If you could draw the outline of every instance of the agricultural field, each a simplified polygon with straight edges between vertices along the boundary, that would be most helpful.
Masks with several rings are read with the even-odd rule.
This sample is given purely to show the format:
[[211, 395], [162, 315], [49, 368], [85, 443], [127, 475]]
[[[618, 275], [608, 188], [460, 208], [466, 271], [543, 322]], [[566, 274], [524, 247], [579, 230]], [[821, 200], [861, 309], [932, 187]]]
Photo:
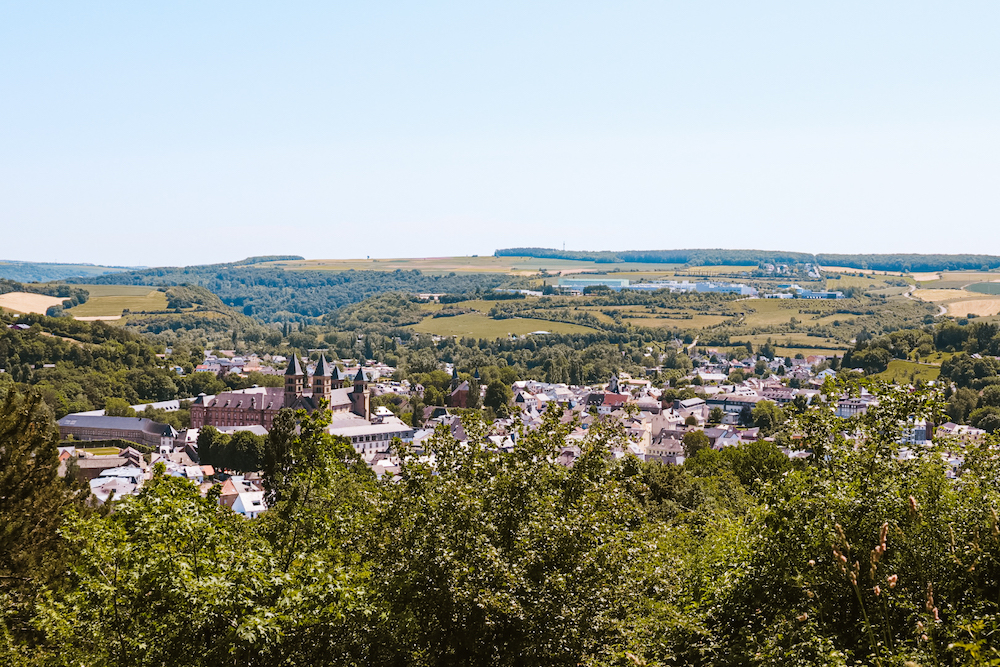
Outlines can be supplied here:
[[65, 298], [25, 292], [9, 292], [4, 294], [0, 294], [0, 308], [18, 313], [33, 313], [44, 314], [49, 307], [62, 304]]
[[[680, 316], [672, 317], [668, 315], [656, 315], [634, 316], [627, 321], [635, 326], [656, 328], [664, 327], [678, 329], [699, 329], [717, 326], [730, 319], [730, 316], [705, 314], [695, 314], [689, 317]], [[604, 315], [599, 312], [595, 315]]]
[[852, 275], [848, 274], [840, 275], [835, 278], [827, 278], [825, 282], [826, 289], [843, 291], [849, 288], [857, 288], [865, 290], [877, 290], [895, 286], [901, 279], [912, 285], [914, 281], [907, 277], [879, 275], [867, 273], [862, 275]]
[[1000, 295], [1000, 282], [982, 282], [980, 283], [975, 283], [968, 285], [965, 290], [979, 294], [996, 295]]
[[[747, 299], [732, 304], [733, 308], [740, 310], [744, 315], [744, 324], [749, 327], [783, 325], [788, 325], [793, 317], [800, 322], [816, 323], [822, 320], [847, 319], [854, 316], [847, 314], [837, 314], [836, 311], [844, 307], [843, 302], [836, 300], [765, 299]], [[819, 313], [802, 311], [820, 311]], [[814, 321], [818, 313], [820, 317]]]
[[959, 317], [965, 317], [970, 315], [974, 315], [978, 317], [987, 317], [1000, 314], [1000, 299], [996, 298], [990, 299], [971, 299], [952, 302], [947, 304], [947, 314]]
[[574, 324], [533, 319], [515, 318], [496, 320], [479, 313], [468, 313], [452, 317], [427, 318], [420, 322], [409, 327], [417, 332], [443, 336], [467, 336], [492, 339], [509, 335], [524, 335], [537, 331], [545, 331], [553, 333], [582, 334], [595, 332], [594, 329]]
[[[932, 283], [921, 283], [921, 287], [913, 292], [912, 297], [937, 304], [949, 315], [960, 317], [971, 315], [986, 317], [1000, 314], [1000, 282], [984, 281], [983, 277], [996, 277], [995, 273], [989, 274], [981, 272], [965, 273], [945, 274], [949, 279]], [[953, 276], [962, 276], [961, 280], [950, 279]]]
[[496, 257], [489, 255], [482, 256], [423, 258], [367, 259], [335, 259], [285, 260], [261, 263], [255, 266], [266, 267], [275, 267], [291, 270], [339, 271], [356, 270], [394, 271], [398, 269], [406, 271], [417, 270], [427, 274], [470, 273], [503, 273], [515, 275], [532, 275], [542, 272], [566, 275], [588, 271], [612, 272], [617, 271], [646, 271], [659, 273], [669, 270], [675, 265], [625, 262], [613, 263], [599, 263], [591, 261], [552, 259], [525, 257]]
[[943, 272], [927, 275], [926, 279], [917, 279], [918, 287], [929, 289], [961, 289], [973, 283], [988, 282], [1000, 280], [1000, 273], [992, 272], [960, 271], [962, 272]]
[[829, 266], [822, 266], [821, 269], [823, 272], [844, 273], [860, 273], [868, 275], [879, 275], [900, 277], [904, 274], [900, 272], [892, 271], [878, 271], [874, 270], [849, 267]]
[[911, 361], [896, 359], [889, 362], [887, 370], [875, 376], [893, 383], [908, 383], [920, 380], [927, 381], [936, 380], [940, 373], [939, 366]]
[[677, 275], [692, 276], [733, 275], [752, 272], [757, 270], [757, 265], [713, 265], [709, 266], [700, 266], [690, 267], [678, 272]]
[[87, 302], [66, 311], [70, 315], [78, 319], [116, 319], [121, 317], [124, 310], [127, 309], [132, 312], [160, 311], [167, 308], [167, 298], [164, 293], [146, 286], [122, 285], [80, 285], [91, 294]]
[[796, 332], [797, 333], [765, 334], [758, 334], [732, 337], [732, 342], [739, 343], [751, 342], [756, 349], [770, 340], [772, 344], [784, 350], [790, 350], [793, 356], [796, 352], [830, 355], [834, 353], [842, 355], [846, 351], [847, 347], [844, 342], [831, 338]]

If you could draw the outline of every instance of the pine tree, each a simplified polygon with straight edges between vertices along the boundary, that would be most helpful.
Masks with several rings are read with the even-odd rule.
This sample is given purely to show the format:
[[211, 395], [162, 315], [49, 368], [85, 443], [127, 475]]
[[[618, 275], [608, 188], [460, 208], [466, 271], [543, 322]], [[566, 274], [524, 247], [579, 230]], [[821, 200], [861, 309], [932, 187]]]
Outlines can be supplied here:
[[74, 507], [81, 511], [90, 491], [71, 474], [64, 477], [59, 476], [59, 436], [50, 413], [39, 394], [33, 392], [26, 396], [10, 390], [0, 406], [0, 596], [10, 608], [6, 616], [14, 634], [25, 631], [24, 621], [38, 592], [65, 571], [66, 546], [58, 532], [68, 510]]

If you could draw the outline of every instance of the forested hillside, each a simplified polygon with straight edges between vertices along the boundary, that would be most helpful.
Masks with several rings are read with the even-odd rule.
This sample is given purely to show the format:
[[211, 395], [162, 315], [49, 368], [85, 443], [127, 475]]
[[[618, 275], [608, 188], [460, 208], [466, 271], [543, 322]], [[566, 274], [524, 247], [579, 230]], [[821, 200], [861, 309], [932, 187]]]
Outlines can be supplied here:
[[429, 275], [416, 271], [350, 271], [338, 272], [314, 271], [289, 271], [241, 263], [183, 267], [167, 267], [128, 272], [87, 279], [98, 284], [173, 285], [194, 284], [209, 289], [227, 304], [267, 322], [292, 321], [319, 317], [344, 305], [358, 302], [370, 296], [393, 291], [469, 294], [507, 284], [517, 284], [517, 280], [500, 274], [469, 274]]
[[986, 268], [991, 269], [1000, 267], [1000, 256], [968, 254], [817, 254], [767, 250], [721, 249], [604, 251], [569, 251], [531, 247], [502, 249], [496, 251], [496, 256], [523, 256], [554, 259], [587, 260], [599, 263], [632, 262], [700, 265], [755, 265], [761, 263], [783, 264], [815, 263], [820, 265], [886, 271], [920, 272]]
[[762, 262], [793, 264], [813, 261], [813, 254], [781, 251], [712, 249], [664, 250], [598, 251], [569, 251], [553, 249], [527, 247], [495, 250], [495, 256], [522, 256], [553, 259], [586, 260], [602, 263], [631, 262], [706, 265], [753, 265]]
[[33, 262], [5, 261], [0, 260], [0, 278], [24, 282], [45, 282], [65, 279], [75, 277], [88, 277], [104, 275], [109, 273], [129, 270], [125, 267], [111, 267], [86, 264], [68, 264]]

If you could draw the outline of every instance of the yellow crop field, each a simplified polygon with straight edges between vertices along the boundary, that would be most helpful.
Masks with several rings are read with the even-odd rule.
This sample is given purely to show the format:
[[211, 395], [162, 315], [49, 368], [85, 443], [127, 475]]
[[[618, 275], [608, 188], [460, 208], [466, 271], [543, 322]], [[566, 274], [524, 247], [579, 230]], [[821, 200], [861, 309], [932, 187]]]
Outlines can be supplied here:
[[49, 307], [56, 305], [60, 305], [65, 299], [61, 297], [54, 297], [46, 295], [24, 292], [10, 292], [5, 294], [0, 294], [0, 307], [9, 310], [20, 313], [33, 313], [44, 314]]
[[992, 298], [994, 299], [974, 299], [951, 302], [947, 304], [948, 314], [958, 316], [966, 316], [971, 314], [983, 317], [1000, 314], [1000, 299]]
[[948, 300], [969, 298], [972, 293], [959, 289], [918, 289], [913, 292], [912, 296], [925, 301], [934, 302], [948, 301]]

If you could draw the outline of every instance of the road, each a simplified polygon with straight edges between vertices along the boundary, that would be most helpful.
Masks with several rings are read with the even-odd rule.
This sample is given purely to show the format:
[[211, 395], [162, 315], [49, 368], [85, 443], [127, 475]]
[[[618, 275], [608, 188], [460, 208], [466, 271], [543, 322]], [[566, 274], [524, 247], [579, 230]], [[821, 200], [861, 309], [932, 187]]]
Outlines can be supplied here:
[[[913, 293], [916, 289], [916, 285], [908, 287], [910, 288], [901, 295], [907, 298], [916, 301], [923, 301], [912, 296]], [[938, 311], [937, 316], [944, 316], [947, 312], [947, 307], [944, 305], [938, 305]]]

